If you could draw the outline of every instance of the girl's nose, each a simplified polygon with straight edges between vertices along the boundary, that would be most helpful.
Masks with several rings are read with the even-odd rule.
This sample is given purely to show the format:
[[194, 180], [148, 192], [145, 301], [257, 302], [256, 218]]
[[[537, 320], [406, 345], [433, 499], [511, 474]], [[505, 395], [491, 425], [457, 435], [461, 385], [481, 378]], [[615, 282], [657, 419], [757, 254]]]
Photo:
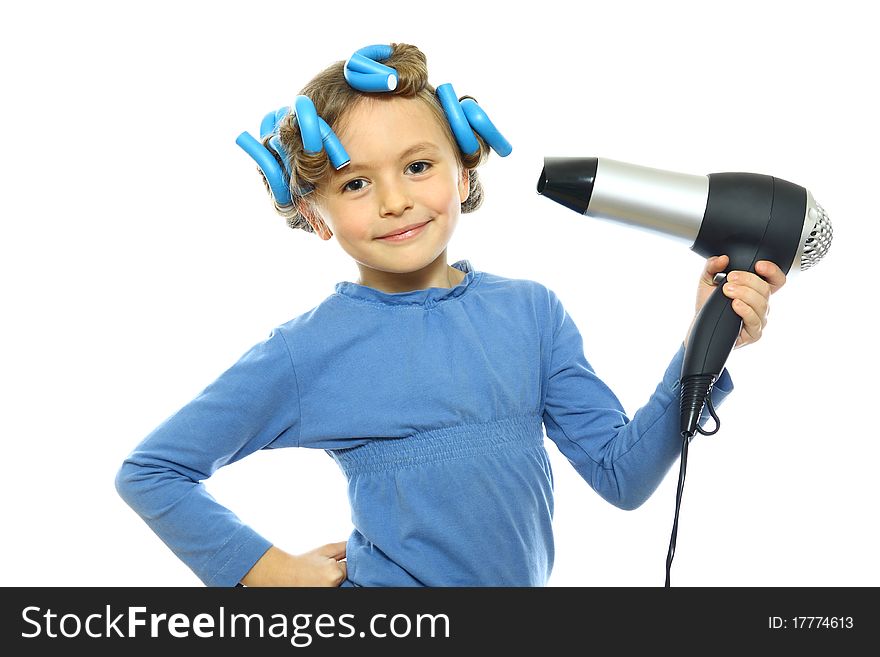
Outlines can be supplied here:
[[381, 187], [380, 202], [380, 212], [381, 216], [399, 215], [412, 207], [412, 200], [404, 185], [396, 182], [394, 183], [383, 183]]

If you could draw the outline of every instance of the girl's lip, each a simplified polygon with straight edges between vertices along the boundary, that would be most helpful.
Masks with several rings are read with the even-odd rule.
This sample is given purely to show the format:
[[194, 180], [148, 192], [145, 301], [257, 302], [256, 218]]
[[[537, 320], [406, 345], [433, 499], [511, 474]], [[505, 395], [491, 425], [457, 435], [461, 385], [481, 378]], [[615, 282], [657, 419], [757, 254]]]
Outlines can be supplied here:
[[395, 242], [405, 241], [420, 234], [430, 221], [426, 221], [426, 222], [399, 234], [376, 238], [384, 241]]

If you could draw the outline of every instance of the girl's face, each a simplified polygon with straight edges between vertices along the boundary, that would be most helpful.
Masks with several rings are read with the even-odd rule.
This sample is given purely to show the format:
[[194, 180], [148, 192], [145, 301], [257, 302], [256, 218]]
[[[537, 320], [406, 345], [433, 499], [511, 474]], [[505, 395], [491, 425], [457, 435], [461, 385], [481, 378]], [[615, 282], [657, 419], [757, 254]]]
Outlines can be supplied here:
[[[358, 264], [365, 285], [372, 279], [388, 279], [387, 274], [404, 274], [424, 269], [442, 257], [458, 221], [461, 203], [467, 198], [469, 189], [467, 171], [461, 167], [446, 132], [438, 123], [436, 115], [419, 99], [394, 97], [380, 100], [364, 100], [349, 112], [337, 133], [351, 159], [346, 167], [333, 173], [329, 181], [319, 186], [316, 202], [321, 216], [343, 248]], [[403, 239], [387, 238], [389, 234], [398, 233], [412, 226], [420, 226]], [[319, 230], [319, 234], [327, 240], [330, 235]]]

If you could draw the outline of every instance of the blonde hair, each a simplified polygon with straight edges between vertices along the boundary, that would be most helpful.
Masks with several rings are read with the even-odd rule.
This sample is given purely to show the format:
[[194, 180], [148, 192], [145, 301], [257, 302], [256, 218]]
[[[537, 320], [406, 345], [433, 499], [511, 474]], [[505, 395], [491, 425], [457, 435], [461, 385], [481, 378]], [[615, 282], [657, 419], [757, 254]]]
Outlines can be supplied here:
[[[434, 87], [429, 84], [426, 57], [416, 46], [402, 43], [393, 43], [391, 56], [381, 63], [396, 69], [398, 76], [398, 87], [392, 92], [372, 93], [362, 92], [350, 86], [344, 76], [344, 61], [335, 62], [313, 78], [299, 93], [312, 99], [319, 116], [335, 131], [349, 111], [366, 98], [397, 96], [419, 99], [429, 107], [450, 141], [459, 163], [468, 172], [470, 187], [469, 197], [461, 204], [461, 213], [473, 212], [482, 204], [484, 190], [475, 169], [488, 157], [489, 147], [481, 137], [475, 134], [480, 145], [479, 151], [472, 155], [462, 153], [456, 142], [444, 110], [436, 96]], [[319, 185], [331, 176], [332, 166], [325, 152], [310, 154], [305, 152], [298, 123], [289, 115], [279, 124], [279, 138], [289, 160], [291, 205], [282, 207], [275, 203], [276, 212], [284, 217], [289, 227], [314, 232], [313, 228], [299, 211], [299, 202], [311, 203], [309, 196], [300, 194], [300, 188]], [[279, 156], [268, 144], [270, 134], [262, 142], [283, 166]], [[258, 169], [268, 192], [272, 196], [268, 182], [259, 167]]]

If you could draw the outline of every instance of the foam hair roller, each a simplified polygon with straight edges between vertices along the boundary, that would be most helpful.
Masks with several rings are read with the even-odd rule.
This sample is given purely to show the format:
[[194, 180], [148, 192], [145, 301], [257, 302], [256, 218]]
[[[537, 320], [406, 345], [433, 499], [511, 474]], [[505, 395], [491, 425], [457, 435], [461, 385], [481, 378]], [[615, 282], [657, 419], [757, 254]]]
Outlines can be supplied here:
[[[246, 132], [241, 133], [236, 140], [237, 144], [251, 156], [263, 173], [277, 204], [282, 207], [292, 205], [290, 189], [291, 172], [289, 168], [289, 157], [280, 140], [279, 129], [281, 122], [287, 118], [290, 113], [290, 107], [285, 106], [277, 110], [267, 113], [261, 122], [260, 131], [261, 140], [269, 137], [268, 142], [271, 148], [276, 152], [284, 165], [279, 165], [273, 153], [258, 140]], [[332, 164], [337, 170], [348, 164], [350, 159], [338, 138], [329, 126], [318, 114], [312, 101], [306, 96], [301, 95], [296, 98], [295, 113], [302, 137], [304, 149], [311, 154], [325, 149]], [[313, 191], [313, 186], [298, 189], [299, 194], [304, 196]]]
[[300, 129], [304, 150], [308, 153], [312, 154], [320, 152], [322, 148], [323, 141], [317, 112], [313, 102], [307, 96], [299, 95], [295, 101], [295, 107], [296, 119]]
[[376, 44], [362, 48], [352, 54], [346, 62], [344, 68], [344, 76], [349, 85], [356, 89], [366, 92], [387, 92], [396, 89], [398, 81], [397, 70], [379, 62], [391, 57], [392, 49], [390, 45]]
[[260, 138], [262, 139], [269, 135], [277, 132], [279, 128], [280, 124], [290, 111], [290, 107], [286, 106], [272, 112], [270, 112], [265, 115], [261, 123], [260, 130]]
[[257, 164], [265, 176], [276, 203], [280, 206], [289, 206], [292, 202], [288, 183], [289, 179], [269, 150], [265, 148], [261, 142], [245, 131], [237, 137], [236, 142]]
[[452, 128], [453, 133], [460, 148], [466, 155], [473, 155], [481, 148], [474, 133], [475, 131], [502, 157], [509, 155], [512, 149], [508, 141], [504, 138], [473, 98], [466, 98], [460, 103], [451, 84], [447, 83], [436, 87], [436, 93]]
[[304, 148], [307, 153], [313, 154], [325, 149], [332, 164], [337, 170], [348, 164], [350, 159], [338, 138], [323, 118], [319, 117], [312, 100], [304, 95], [299, 95], [295, 100], [296, 118], [301, 132]]
[[473, 98], [465, 98], [460, 103], [470, 125], [479, 135], [483, 137], [498, 154], [503, 157], [509, 155], [512, 150], [512, 146], [500, 133], [486, 114]]
[[[240, 146], [257, 164], [266, 179], [276, 203], [282, 207], [291, 205], [289, 159], [285, 150], [281, 144], [278, 134], [279, 125], [289, 113], [290, 107], [283, 107], [266, 114], [261, 122], [260, 131], [261, 140], [270, 135], [269, 144], [278, 155], [283, 163], [283, 168], [278, 162], [272, 152], [265, 147], [261, 141], [256, 139], [247, 132], [242, 132], [236, 140], [236, 144]], [[307, 195], [312, 189], [299, 189], [301, 195]]]
[[286, 151], [281, 143], [279, 132], [281, 122], [286, 118], [290, 111], [289, 107], [285, 106], [273, 112], [268, 112], [261, 123], [260, 134], [262, 140], [268, 135], [272, 135], [269, 139], [269, 144], [281, 158], [282, 163], [287, 179], [285, 183], [289, 182], [290, 174], [289, 163], [289, 159]]

